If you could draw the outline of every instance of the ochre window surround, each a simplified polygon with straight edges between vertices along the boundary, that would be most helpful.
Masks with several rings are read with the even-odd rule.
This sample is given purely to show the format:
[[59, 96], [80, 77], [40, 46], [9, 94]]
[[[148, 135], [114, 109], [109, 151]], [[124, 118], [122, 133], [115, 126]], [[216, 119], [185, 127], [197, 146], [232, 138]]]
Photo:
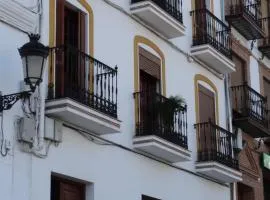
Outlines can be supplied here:
[[[139, 66], [139, 55], [140, 43], [149, 47], [157, 53], [161, 60], [161, 85], [161, 95], [166, 96], [166, 89], [165, 70], [165, 58], [163, 53], [157, 45], [148, 39], [142, 36], [135, 36], [134, 41], [134, 92], [140, 92], [140, 85]], [[138, 99], [135, 99], [135, 116], [136, 124], [139, 120], [139, 115], [138, 111], [139, 101]]]
[[[196, 123], [200, 123], [199, 103], [199, 88], [200, 82], [207, 84], [207, 86], [211, 88], [211, 89], [215, 94], [215, 114], [216, 124], [219, 125], [219, 115], [218, 96], [218, 92], [217, 88], [213, 82], [211, 80], [204, 76], [200, 74], [196, 74], [194, 78], [195, 98], [195, 105], [196, 119]], [[203, 87], [205, 86], [203, 85], [202, 85]]]
[[[87, 0], [76, 0], [86, 9], [88, 17], [88, 40], [89, 42], [88, 47], [89, 53], [93, 58], [94, 56], [94, 20], [93, 11], [91, 7], [87, 2]], [[49, 5], [49, 14], [50, 12], [49, 21], [49, 46], [53, 48], [56, 44], [56, 1], [58, 0], [50, 0]], [[49, 64], [50, 62], [48, 79], [49, 83], [54, 83], [55, 77], [55, 73], [54, 58], [55, 60], [54, 55], [49, 55], [48, 62]]]

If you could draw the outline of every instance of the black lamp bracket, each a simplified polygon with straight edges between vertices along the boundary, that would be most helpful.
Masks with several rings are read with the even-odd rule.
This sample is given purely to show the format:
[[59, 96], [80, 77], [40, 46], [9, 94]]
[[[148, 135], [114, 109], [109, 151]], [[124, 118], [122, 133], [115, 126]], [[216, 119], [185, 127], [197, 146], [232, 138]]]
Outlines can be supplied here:
[[32, 90], [28, 91], [26, 91], [18, 93], [16, 93], [5, 95], [1, 95], [1, 92], [0, 95], [0, 112], [4, 112], [2, 111], [7, 110], [11, 109], [11, 108], [18, 100], [22, 99], [29, 98], [32, 93]]

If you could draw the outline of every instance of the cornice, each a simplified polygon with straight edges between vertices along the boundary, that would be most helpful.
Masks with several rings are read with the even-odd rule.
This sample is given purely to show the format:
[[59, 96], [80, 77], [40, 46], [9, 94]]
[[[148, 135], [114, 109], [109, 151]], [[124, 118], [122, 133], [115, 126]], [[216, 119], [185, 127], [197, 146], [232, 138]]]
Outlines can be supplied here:
[[38, 14], [35, 13], [29, 10], [16, 2], [12, 0], [0, 0], [0, 21], [1, 21], [7, 24], [24, 32], [29, 33], [36, 33], [38, 29]]

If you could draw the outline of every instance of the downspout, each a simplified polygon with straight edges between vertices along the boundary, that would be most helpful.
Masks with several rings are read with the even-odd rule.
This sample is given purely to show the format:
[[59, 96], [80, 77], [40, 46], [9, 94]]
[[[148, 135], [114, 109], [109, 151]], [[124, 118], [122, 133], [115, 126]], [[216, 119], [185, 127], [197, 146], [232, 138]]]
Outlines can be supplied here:
[[[227, 124], [226, 122], [227, 127], [227, 131], [228, 130], [233, 133], [232, 118], [232, 110], [230, 98], [230, 89], [229, 78], [229, 74], [226, 74], [224, 79], [225, 93], [225, 102], [226, 118]], [[222, 0], [220, 1], [221, 13], [221, 18], [225, 23], [225, 4], [224, 0]], [[236, 199], [235, 194], [235, 183], [231, 183], [230, 186], [230, 198], [231, 200], [235, 200]]]
[[[230, 75], [226, 74], [224, 79], [225, 93], [225, 106], [226, 114], [226, 118], [227, 124], [226, 122], [227, 130], [228, 130], [232, 133], [233, 133], [232, 120], [232, 111], [230, 98], [230, 94], [229, 87], [230, 89], [229, 80], [229, 76]], [[234, 183], [233, 183], [231, 184], [230, 185], [230, 199], [232, 200], [236, 199], [234, 197]], [[233, 152], [233, 149], [232, 150]]]

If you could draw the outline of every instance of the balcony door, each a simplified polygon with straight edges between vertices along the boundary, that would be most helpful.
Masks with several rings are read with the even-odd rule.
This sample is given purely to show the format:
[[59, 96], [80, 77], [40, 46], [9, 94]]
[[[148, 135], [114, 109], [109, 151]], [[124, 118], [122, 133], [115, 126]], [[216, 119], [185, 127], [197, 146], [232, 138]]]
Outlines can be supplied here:
[[160, 78], [161, 60], [157, 57], [151, 53], [142, 48], [139, 48], [139, 57], [140, 79], [140, 94], [141, 92], [140, 99], [140, 120], [144, 129], [149, 131], [153, 131], [157, 125], [158, 114], [157, 111], [156, 107], [158, 99], [157, 93], [158, 95], [160, 92], [160, 82], [161, 82]]
[[85, 79], [86, 78], [85, 71], [85, 58], [83, 52], [85, 52], [85, 22], [85, 14], [65, 1], [66, 0], [57, 0], [57, 10], [56, 39], [56, 46], [61, 48], [56, 54], [56, 93], [60, 96], [68, 96], [72, 98], [79, 98], [84, 95], [78, 91], [84, 91], [86, 86]]
[[[199, 85], [199, 115], [200, 123], [211, 122], [211, 123], [216, 124], [215, 103], [215, 95], [212, 91], [201, 85]], [[202, 139], [200, 147], [202, 148], [201, 151], [207, 154], [211, 153], [212, 152], [217, 149], [217, 140], [215, 131], [210, 124], [206, 126], [205, 125], [203, 133], [202, 131], [201, 134], [201, 139]]]
[[195, 10], [199, 10], [201, 11], [197, 11], [197, 13], [195, 17], [195, 26], [196, 36], [199, 41], [199, 42], [203, 44], [208, 43], [208, 41], [207, 41], [209, 36], [208, 36], [211, 31], [214, 31], [215, 33], [214, 28], [212, 22], [211, 18], [210, 20], [210, 15], [203, 9], [206, 9], [210, 11], [211, 13], [212, 9], [212, 0], [195, 0]]
[[200, 123], [208, 122], [210, 121], [214, 123], [216, 123], [215, 110], [215, 95], [213, 92], [206, 88], [201, 85], [199, 85], [199, 109]]

